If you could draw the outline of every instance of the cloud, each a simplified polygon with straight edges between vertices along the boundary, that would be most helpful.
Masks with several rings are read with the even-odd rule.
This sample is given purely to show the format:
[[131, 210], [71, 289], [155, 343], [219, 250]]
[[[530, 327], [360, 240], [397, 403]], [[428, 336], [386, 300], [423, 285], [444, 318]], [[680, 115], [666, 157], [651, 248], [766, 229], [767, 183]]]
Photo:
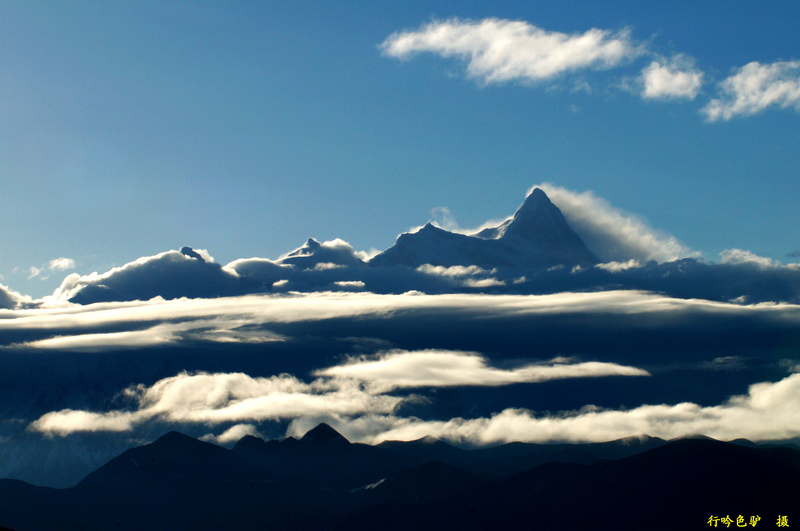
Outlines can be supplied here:
[[[800, 436], [800, 374], [793, 374], [777, 382], [763, 382], [751, 385], [747, 394], [734, 396], [719, 405], [705, 407], [689, 402], [674, 404], [643, 405], [632, 409], [607, 409], [589, 406], [573, 411], [541, 415], [526, 409], [508, 408], [491, 416], [471, 419], [457, 418], [441, 421], [386, 415], [374, 415], [355, 418], [331, 417], [326, 419], [349, 440], [374, 444], [387, 440], [414, 440], [428, 435], [461, 444], [486, 445], [518, 441], [536, 443], [559, 442], [600, 442], [645, 434], [668, 439], [689, 435], [700, 434], [722, 440], [745, 438], [755, 441], [792, 439]], [[286, 434], [294, 435], [313, 426], [315, 419], [299, 419], [291, 424]]]
[[453, 232], [460, 232], [461, 230], [450, 211], [448, 207], [440, 206], [441, 207], [436, 207], [431, 210], [431, 214], [432, 218], [431, 221], [435, 226]]
[[766, 63], [752, 62], [740, 68], [732, 75], [718, 85], [722, 96], [712, 100], [702, 110], [708, 121], [729, 120], [739, 116], [755, 115], [769, 107], [793, 108], [800, 113], [800, 61]]
[[265, 437], [258, 431], [257, 427], [251, 424], [238, 424], [226, 430], [221, 434], [217, 436], [210, 434], [200, 437], [200, 440], [211, 442], [222, 445], [225, 445], [237, 442], [243, 437], [248, 435], [264, 439]]
[[285, 255], [278, 259], [278, 263], [294, 265], [300, 268], [307, 269], [313, 269], [320, 263], [343, 265], [344, 266], [352, 266], [363, 265], [363, 261], [350, 244], [339, 238], [321, 243], [310, 237], [304, 245]]
[[468, 386], [501, 386], [519, 383], [533, 383], [559, 379], [610, 376], [648, 376], [649, 372], [633, 367], [627, 367], [612, 363], [590, 362], [570, 363], [570, 360], [557, 359], [546, 362], [529, 364], [512, 369], [500, 369], [489, 366], [485, 357], [473, 352], [430, 350], [410, 352], [395, 350], [382, 353], [373, 358], [355, 358], [342, 365], [316, 371], [314, 375], [358, 380], [367, 383], [373, 392], [383, 393], [402, 388]]
[[83, 333], [75, 335], [57, 335], [52, 337], [18, 344], [14, 347], [64, 351], [101, 352], [123, 349], [155, 347], [189, 341], [205, 341], [221, 343], [262, 343], [274, 341], [285, 341], [285, 337], [262, 328], [253, 329], [249, 322], [234, 316], [223, 316], [218, 318], [206, 319], [196, 319], [180, 322], [166, 322], [142, 329], [116, 332], [92, 333]]
[[29, 280], [38, 276], [39, 276], [42, 270], [39, 268], [32, 266], [29, 269], [29, 273], [28, 280]]
[[156, 419], [173, 423], [199, 423], [212, 426], [226, 423], [289, 419], [306, 416], [387, 414], [394, 412], [401, 403], [420, 400], [417, 395], [393, 396], [385, 394], [396, 389], [423, 387], [488, 386], [492, 387], [522, 383], [534, 383], [558, 379], [609, 376], [645, 376], [648, 372], [611, 363], [589, 362], [572, 363], [562, 359], [505, 370], [489, 367], [481, 354], [446, 351], [403, 352], [394, 350], [370, 359], [352, 359], [346, 364], [316, 371], [317, 378], [308, 384], [289, 374], [256, 378], [240, 373], [184, 373], [160, 380], [151, 386], [138, 385], [126, 388], [121, 394], [133, 400], [137, 406], [132, 410], [116, 410], [102, 413], [69, 409], [46, 413], [30, 424], [29, 429], [51, 435], [63, 435], [84, 431], [129, 431], [146, 422]]
[[[378, 294], [367, 292], [338, 292], [246, 295], [213, 299], [180, 299], [98, 303], [86, 306], [71, 305], [29, 310], [5, 310], [0, 323], [0, 332], [41, 336], [58, 329], [62, 335], [95, 334], [99, 328], [117, 327], [117, 331], [140, 330], [198, 333], [202, 332], [205, 336], [235, 334], [237, 330], [260, 330], [265, 326], [333, 319], [359, 318], [394, 319], [405, 314], [416, 319], [434, 315], [465, 318], [507, 318], [531, 315], [600, 314], [615, 315], [653, 315], [657, 313], [705, 313], [732, 314], [764, 318], [772, 314], [797, 320], [798, 306], [782, 304], [743, 307], [736, 305], [699, 299], [682, 299], [649, 292], [616, 290], [595, 292], [564, 292], [547, 295], [514, 295], [450, 294], [431, 295], [422, 293], [392, 294]], [[95, 337], [115, 337], [106, 333]]]
[[241, 423], [309, 416], [332, 415], [380, 414], [392, 413], [404, 398], [385, 395], [374, 395], [366, 392], [353, 382], [318, 380], [308, 384], [290, 375], [283, 375], [255, 378], [242, 373], [200, 373], [190, 374], [185, 372], [172, 377], [163, 379], [148, 388], [142, 385], [129, 387], [122, 392], [135, 400], [135, 410], [117, 410], [100, 413], [67, 409], [47, 413], [29, 425], [29, 430], [51, 435], [64, 436], [74, 432], [129, 431], [148, 421], [157, 420], [173, 423], [197, 423], [212, 426], [232, 422]]
[[643, 87], [641, 96], [646, 99], [694, 99], [699, 92], [703, 82], [704, 73], [694, 67], [694, 60], [684, 55], [676, 55], [669, 59], [660, 59], [652, 61], [649, 66], [642, 70], [640, 81]]
[[476, 265], [466, 266], [462, 266], [460, 265], [447, 267], [443, 266], [434, 266], [430, 264], [424, 264], [416, 268], [420, 272], [431, 275], [449, 277], [458, 277], [479, 275], [490, 274], [497, 271], [488, 271]]
[[642, 264], [638, 260], [632, 259], [625, 262], [612, 262], [596, 264], [594, 267], [608, 271], [613, 273], [615, 272], [619, 272], [642, 267]]
[[189, 297], [212, 297], [242, 293], [253, 286], [249, 286], [229, 270], [215, 263], [209, 254], [203, 250], [195, 251], [189, 248], [185, 248], [180, 251], [167, 251], [154, 256], [143, 257], [102, 274], [94, 273], [82, 276], [75, 273], [68, 275], [51, 297], [45, 298], [49, 303], [70, 301], [84, 304], [103, 301], [148, 299], [159, 296], [166, 298]]
[[23, 304], [31, 303], [32, 301], [31, 297], [21, 294], [2, 284], [0, 284], [0, 309], [13, 309]]
[[75, 268], [76, 264], [73, 259], [63, 257], [59, 257], [48, 262], [47, 267], [50, 271], [63, 271]]
[[516, 80], [538, 82], [551, 79], [566, 73], [589, 68], [593, 69], [612, 68], [644, 52], [640, 47], [632, 42], [627, 31], [613, 32], [593, 28], [580, 35], [546, 31], [526, 22], [489, 18], [478, 21], [455, 19], [435, 20], [417, 30], [397, 32], [386, 38], [380, 47], [385, 55], [405, 60], [421, 52], [434, 53], [446, 58], [456, 57], [467, 61], [466, 75], [484, 84], [501, 83]]
[[778, 266], [779, 264], [769, 258], [759, 256], [747, 250], [735, 249], [728, 249], [720, 253], [722, 263], [730, 265], [753, 265], [762, 268], [773, 268]]
[[651, 260], [665, 262], [687, 257], [696, 257], [700, 255], [684, 245], [673, 236], [662, 233], [648, 226], [645, 222], [633, 215], [611, 206], [608, 202], [589, 191], [578, 193], [547, 183], [543, 183], [535, 186], [541, 188], [560, 209], [567, 219], [570, 225], [581, 237], [589, 248], [603, 260], [607, 262], [626, 262], [633, 259], [644, 262]]

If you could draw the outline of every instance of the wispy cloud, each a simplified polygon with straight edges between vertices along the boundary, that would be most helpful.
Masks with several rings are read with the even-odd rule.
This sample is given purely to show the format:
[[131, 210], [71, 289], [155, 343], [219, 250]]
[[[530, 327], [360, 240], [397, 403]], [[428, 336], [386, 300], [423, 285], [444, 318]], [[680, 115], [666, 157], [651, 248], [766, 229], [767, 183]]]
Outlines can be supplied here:
[[646, 99], [694, 99], [702, 88], [704, 73], [696, 68], [694, 60], [684, 55], [674, 55], [671, 59], [662, 58], [652, 61], [641, 73], [640, 81], [643, 86], [641, 96]]
[[80, 333], [73, 335], [61, 335], [14, 345], [19, 348], [27, 348], [64, 351], [70, 350], [86, 352], [100, 352], [120, 349], [141, 348], [160, 346], [193, 340], [223, 343], [260, 343], [285, 340], [286, 338], [261, 327], [253, 328], [250, 322], [233, 316], [222, 316], [217, 318], [205, 319], [194, 319], [177, 322], [166, 322], [136, 330], [96, 333]]
[[709, 121], [729, 120], [741, 116], [753, 115], [763, 111], [769, 107], [793, 108], [800, 113], [800, 60], [766, 64], [752, 62], [740, 68], [732, 75], [720, 83], [721, 97], [712, 100], [702, 110]]
[[609, 262], [626, 262], [630, 260], [646, 261], [653, 260], [664, 262], [687, 257], [698, 257], [700, 254], [690, 249], [673, 236], [661, 232], [648, 226], [644, 221], [633, 215], [611, 206], [608, 202], [589, 191], [578, 193], [547, 183], [537, 184], [562, 211], [572, 227], [592, 250], [602, 259]]
[[780, 264], [767, 257], [763, 257], [746, 250], [736, 249], [728, 249], [720, 253], [721, 261], [723, 264], [738, 265], [752, 265], [764, 268], [776, 267]]
[[155, 419], [175, 423], [198, 423], [212, 426], [227, 423], [241, 423], [308, 416], [333, 415], [390, 414], [404, 399], [399, 397], [372, 394], [363, 390], [355, 382], [342, 380], [332, 381], [319, 379], [309, 384], [289, 375], [255, 378], [242, 373], [183, 373], [161, 380], [149, 387], [133, 385], [122, 392], [136, 400], [135, 410], [116, 410], [101, 413], [75, 410], [64, 410], [47, 413], [29, 425], [29, 429], [51, 435], [62, 435], [84, 431], [131, 431], [137, 426]]
[[387, 37], [380, 46], [386, 55], [404, 60], [422, 52], [436, 53], [443, 57], [456, 57], [467, 61], [466, 75], [484, 84], [501, 83], [516, 80], [538, 82], [554, 78], [565, 73], [589, 68], [598, 69], [614, 67], [643, 53], [643, 49], [632, 41], [627, 31], [612, 32], [607, 30], [591, 29], [583, 33], [571, 34], [548, 31], [525, 22], [490, 18], [478, 21], [455, 19], [433, 21], [416, 30], [397, 32]]
[[200, 440], [211, 442], [222, 445], [238, 442], [243, 437], [248, 435], [264, 439], [265, 437], [258, 431], [257, 427], [251, 424], [238, 424], [229, 428], [219, 435], [208, 434], [200, 438]]
[[[307, 322], [335, 318], [366, 318], [387, 319], [406, 314], [422, 319], [431, 314], [457, 316], [461, 319], [493, 317], [497, 318], [530, 315], [594, 314], [621, 315], [651, 315], [655, 312], [740, 314], [757, 315], [775, 313], [787, 318], [797, 319], [797, 306], [784, 304], [745, 307], [699, 299], [683, 299], [639, 291], [604, 291], [579, 293], [566, 292], [547, 295], [424, 294], [419, 292], [393, 295], [383, 295], [366, 292], [330, 292], [305, 294], [253, 295], [212, 299], [184, 299], [99, 303], [83, 306], [78, 305], [58, 306], [33, 310], [3, 310], [0, 331], [38, 334], [58, 329], [64, 338], [75, 337], [73, 346], [83, 341], [97, 348], [112, 347], [120, 344], [121, 336], [97, 332], [98, 328], [113, 326], [119, 331], [142, 331], [144, 335], [174, 334], [208, 338], [217, 337], [245, 340], [252, 334], [265, 340], [280, 338], [265, 331], [272, 324]], [[48, 343], [30, 342], [25, 345], [43, 347]], [[87, 334], [92, 336], [84, 341], [78, 337]], [[67, 345], [66, 339], [60, 339], [62, 348]]]
[[326, 415], [358, 415], [391, 414], [401, 403], [420, 399], [417, 395], [394, 396], [386, 394], [396, 389], [465, 386], [500, 386], [518, 383], [534, 383], [556, 379], [610, 376], [644, 376], [649, 374], [641, 369], [609, 363], [560, 360], [527, 365], [507, 371], [490, 367], [480, 354], [448, 351], [427, 351], [415, 352], [391, 351], [370, 359], [351, 360], [346, 364], [316, 371], [314, 380], [308, 384], [293, 376], [284, 374], [267, 378], [254, 378], [242, 373], [184, 373], [161, 380], [149, 387], [140, 385], [127, 388], [121, 393], [137, 402], [135, 409], [94, 412], [69, 409], [47, 413], [32, 423], [29, 429], [51, 435], [62, 435], [82, 431], [131, 431], [137, 426], [154, 419], [177, 423], [199, 423], [211, 426], [234, 422], [238, 423]]
[[[765, 382], [751, 385], [747, 394], [732, 397], [720, 405], [704, 407], [694, 403], [644, 405], [631, 409], [605, 409], [587, 405], [582, 410], [540, 415], [530, 410], [510, 408], [491, 416], [471, 419], [457, 418], [444, 421], [426, 421], [419, 418], [375, 415], [355, 418], [329, 417], [325, 419], [350, 440], [376, 443], [387, 440], [413, 440], [429, 435], [454, 442], [481, 445], [518, 441], [529, 442], [598, 442], [645, 434], [666, 439], [695, 434], [701, 434], [723, 440], [746, 438], [754, 441], [791, 439], [800, 436], [800, 374], [793, 374], [777, 382]], [[302, 418], [290, 425], [288, 435], [297, 435], [312, 427], [318, 419]]]
[[365, 382], [376, 392], [382, 393], [401, 388], [468, 386], [501, 386], [519, 383], [532, 383], [560, 379], [607, 376], [649, 376], [648, 372], [641, 369], [611, 363], [593, 362], [573, 362], [564, 358], [525, 365], [511, 369], [502, 369], [489, 366], [487, 360], [478, 353], [434, 350], [425, 350], [416, 352], [392, 351], [382, 353], [373, 358], [362, 358], [352, 359], [345, 364], [317, 371], [315, 375], [353, 379]]

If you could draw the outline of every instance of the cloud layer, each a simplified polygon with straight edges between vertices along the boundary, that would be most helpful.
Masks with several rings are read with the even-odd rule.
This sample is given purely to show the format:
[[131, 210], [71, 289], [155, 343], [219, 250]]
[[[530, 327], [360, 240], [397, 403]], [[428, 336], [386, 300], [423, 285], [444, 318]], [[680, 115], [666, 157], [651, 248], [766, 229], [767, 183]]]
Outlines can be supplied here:
[[[506, 409], [490, 417], [468, 419], [456, 418], [445, 421], [430, 421], [392, 416], [366, 416], [355, 419], [345, 418], [328, 418], [334, 427], [350, 439], [375, 443], [387, 440], [413, 440], [429, 435], [453, 442], [480, 445], [518, 441], [529, 442], [600, 442], [645, 434], [666, 439], [695, 434], [701, 434], [722, 440], [745, 438], [755, 441], [792, 439], [800, 436], [800, 374], [794, 374], [774, 383], [766, 382], [751, 385], [747, 394], [732, 397], [720, 405], [705, 407], [692, 403], [645, 405], [626, 410], [605, 409], [588, 406], [580, 410], [551, 414], [541, 414], [525, 409]], [[298, 419], [289, 429], [288, 434], [297, 435], [313, 426], [316, 419]]]
[[76, 432], [129, 432], [144, 423], [155, 419], [171, 423], [195, 423], [212, 426], [304, 417], [384, 415], [393, 413], [401, 403], [421, 400], [417, 395], [393, 396], [385, 393], [401, 388], [468, 386], [499, 386], [525, 382], [532, 383], [556, 379], [614, 376], [647, 376], [647, 372], [637, 368], [597, 362], [571, 363], [565, 360], [528, 365], [512, 370], [502, 370], [489, 367], [486, 360], [476, 353], [426, 351], [412, 352], [392, 351], [373, 360], [351, 361], [345, 365], [316, 371], [317, 379], [306, 383], [291, 375], [283, 374], [266, 378], [252, 377], [242, 373], [183, 373], [159, 381], [149, 387], [143, 385], [131, 386], [122, 391], [122, 395], [135, 404], [134, 409], [97, 412], [68, 409], [47, 413], [30, 424], [29, 429], [49, 435], [66, 435]]
[[425, 350], [414, 352], [392, 351], [384, 353], [373, 359], [354, 359], [345, 364], [317, 371], [315, 375], [356, 380], [366, 383], [373, 392], [385, 393], [400, 388], [468, 386], [489, 386], [494, 387], [522, 383], [533, 383], [552, 380], [572, 378], [608, 376], [650, 376], [647, 371], [633, 367], [620, 366], [612, 363], [590, 362], [571, 363], [565, 359], [556, 359], [549, 362], [529, 364], [511, 369], [501, 369], [488, 366], [487, 360], [478, 354], [452, 351]]

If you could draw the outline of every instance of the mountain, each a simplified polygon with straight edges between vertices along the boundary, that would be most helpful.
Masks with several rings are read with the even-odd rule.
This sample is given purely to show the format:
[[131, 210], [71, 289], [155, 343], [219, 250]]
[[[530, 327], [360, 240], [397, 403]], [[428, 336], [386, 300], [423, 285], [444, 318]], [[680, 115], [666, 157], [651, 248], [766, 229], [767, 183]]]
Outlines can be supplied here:
[[400, 500], [369, 507], [339, 524], [335, 529], [490, 529], [607, 530], [706, 529], [714, 526], [713, 518], [721, 528], [726, 517], [730, 518], [728, 529], [741, 517], [739, 527], [750, 526], [751, 517], [757, 517], [764, 524], [774, 524], [779, 515], [788, 515], [789, 521], [796, 512], [796, 485], [800, 475], [800, 451], [788, 448], [754, 448], [707, 439], [680, 439], [630, 457], [588, 465], [558, 462], [552, 462], [453, 494], [449, 498], [410, 503]]
[[546, 267], [558, 265], [590, 265], [600, 262], [570, 226], [558, 207], [551, 202], [543, 190], [536, 188], [529, 195], [513, 217], [497, 227], [485, 229], [473, 235], [467, 235], [450, 232], [434, 226], [429, 223], [417, 232], [402, 234], [393, 247], [374, 257], [369, 263], [374, 266], [387, 265], [403, 265], [413, 267], [428, 264], [448, 267], [459, 265], [475, 265], [486, 268], [499, 267]]
[[249, 462], [220, 446], [198, 440], [174, 431], [164, 435], [154, 442], [146, 445], [130, 449], [88, 475], [79, 483], [78, 487], [124, 482], [130, 485], [155, 481], [163, 481], [172, 478], [192, 478], [200, 480], [225, 481], [244, 480], [264, 480], [271, 479], [270, 475], [259, 469], [254, 469]]
[[[797, 482], [800, 478], [800, 451], [790, 448], [766, 448], [742, 441], [728, 443], [699, 438], [664, 441], [645, 437], [592, 445], [508, 445], [477, 450], [459, 449], [430, 437], [410, 442], [394, 442], [373, 446], [350, 442], [329, 426], [322, 424], [301, 438], [269, 442], [247, 435], [230, 450], [171, 431], [153, 443], [128, 450], [88, 476], [75, 487], [63, 489], [36, 487], [18, 480], [0, 479], [0, 526], [21, 531], [32, 529], [511, 529], [674, 529], [703, 528], [710, 516], [760, 516], [765, 522], [785, 514], [792, 520]], [[568, 462], [570, 453], [582, 463]], [[494, 469], [501, 462], [502, 475]]]

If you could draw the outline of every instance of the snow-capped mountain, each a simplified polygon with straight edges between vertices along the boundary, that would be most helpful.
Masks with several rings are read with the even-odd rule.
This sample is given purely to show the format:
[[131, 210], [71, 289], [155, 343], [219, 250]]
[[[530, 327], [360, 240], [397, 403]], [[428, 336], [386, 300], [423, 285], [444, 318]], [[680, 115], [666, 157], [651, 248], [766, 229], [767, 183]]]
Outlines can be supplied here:
[[370, 260], [370, 265], [403, 265], [415, 267], [424, 264], [444, 266], [473, 265], [484, 267], [543, 267], [559, 265], [591, 265], [600, 262], [570, 226], [558, 207], [551, 202], [543, 190], [535, 188], [513, 217], [496, 227], [485, 229], [473, 235], [458, 234], [438, 228], [429, 223], [417, 232], [402, 234], [393, 247]]

